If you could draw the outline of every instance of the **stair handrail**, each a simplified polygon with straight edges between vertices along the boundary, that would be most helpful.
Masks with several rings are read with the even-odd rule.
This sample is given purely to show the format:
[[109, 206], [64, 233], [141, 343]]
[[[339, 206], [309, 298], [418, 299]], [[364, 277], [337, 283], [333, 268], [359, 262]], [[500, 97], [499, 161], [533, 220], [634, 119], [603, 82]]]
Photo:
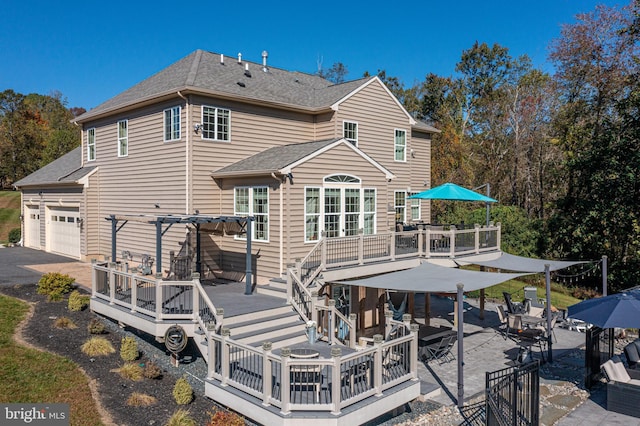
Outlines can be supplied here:
[[[211, 331], [217, 333], [223, 327], [224, 321], [224, 310], [216, 308], [206, 292], [199, 279], [199, 273], [194, 273], [192, 278], [193, 278], [194, 287], [198, 290], [194, 292], [194, 310], [193, 314], [196, 320], [204, 332]], [[201, 312], [205, 311], [204, 307], [200, 307], [199, 295], [204, 302], [213, 322], [213, 327], [211, 327], [211, 323], [207, 321], [202, 317]]]
[[[355, 313], [351, 313], [348, 317], [346, 316], [336, 308], [336, 300], [330, 299], [326, 305], [316, 304], [314, 309], [317, 311], [328, 311], [332, 322], [328, 326], [326, 336], [330, 345], [337, 344], [354, 348], [356, 343], [356, 320], [357, 316]], [[348, 328], [345, 329], [341, 329], [339, 320], [342, 324]]]
[[[305, 287], [309, 287], [320, 273], [324, 270], [326, 265], [325, 255], [323, 252], [326, 246], [326, 237], [323, 236], [307, 254], [302, 260], [296, 262], [298, 277], [302, 280]], [[316, 268], [314, 269], [309, 268], [310, 273], [306, 278], [302, 279], [302, 272], [308, 262], [309, 263], [312, 258], [318, 256], [319, 251], [320, 259]]]
[[304, 322], [308, 322], [316, 319], [314, 314], [315, 312], [315, 305], [317, 297], [305, 286], [303, 284], [298, 276], [299, 272], [294, 267], [287, 268], [288, 301], [298, 313]]

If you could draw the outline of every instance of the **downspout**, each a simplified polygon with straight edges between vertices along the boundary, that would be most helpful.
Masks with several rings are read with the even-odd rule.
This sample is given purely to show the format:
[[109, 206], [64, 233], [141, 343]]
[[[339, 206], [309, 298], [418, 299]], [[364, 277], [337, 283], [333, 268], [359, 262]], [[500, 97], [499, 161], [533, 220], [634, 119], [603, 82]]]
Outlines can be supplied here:
[[189, 131], [190, 117], [190, 104], [187, 98], [179, 91], [177, 91], [177, 95], [185, 101], [185, 108], [186, 122], [185, 131], [186, 135], [185, 150], [185, 211], [184, 213], [188, 215], [190, 212], [190, 202], [191, 198], [190, 189], [190, 164], [191, 166], [190, 158], [191, 150], [190, 152], [191, 144], [191, 132]]
[[280, 231], [279, 248], [279, 269], [281, 276], [283, 272], [284, 258], [284, 248], [283, 244], [285, 231], [284, 228], [284, 220], [283, 216], [284, 212], [283, 205], [282, 183], [282, 179], [277, 177], [272, 171], [271, 176], [280, 183], [279, 198], [279, 227]]

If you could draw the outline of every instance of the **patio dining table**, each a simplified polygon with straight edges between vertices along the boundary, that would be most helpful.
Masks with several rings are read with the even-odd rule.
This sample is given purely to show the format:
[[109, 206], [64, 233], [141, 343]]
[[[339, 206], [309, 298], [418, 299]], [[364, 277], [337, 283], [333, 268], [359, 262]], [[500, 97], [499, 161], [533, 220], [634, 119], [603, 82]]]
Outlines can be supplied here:
[[521, 315], [521, 321], [523, 325], [532, 328], [546, 323], [546, 318], [527, 315]]

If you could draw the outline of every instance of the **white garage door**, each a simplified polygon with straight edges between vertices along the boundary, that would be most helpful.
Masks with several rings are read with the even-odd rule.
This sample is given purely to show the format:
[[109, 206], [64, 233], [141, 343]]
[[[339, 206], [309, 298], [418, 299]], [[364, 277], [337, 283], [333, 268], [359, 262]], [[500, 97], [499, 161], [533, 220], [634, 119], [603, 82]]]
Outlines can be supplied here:
[[75, 208], [49, 207], [49, 219], [48, 223], [49, 229], [48, 233], [49, 241], [49, 249], [50, 251], [78, 258], [80, 257], [80, 234], [79, 209]]
[[40, 248], [40, 213], [39, 206], [25, 206], [25, 231], [24, 242], [25, 246], [33, 248]]

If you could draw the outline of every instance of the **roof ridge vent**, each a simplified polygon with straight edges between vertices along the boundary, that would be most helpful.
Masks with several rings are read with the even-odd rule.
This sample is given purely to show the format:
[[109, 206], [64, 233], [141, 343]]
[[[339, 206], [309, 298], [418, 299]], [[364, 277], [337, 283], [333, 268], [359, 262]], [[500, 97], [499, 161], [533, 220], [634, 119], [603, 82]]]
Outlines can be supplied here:
[[242, 54], [240, 53], [238, 53], [238, 64], [242, 64]]

